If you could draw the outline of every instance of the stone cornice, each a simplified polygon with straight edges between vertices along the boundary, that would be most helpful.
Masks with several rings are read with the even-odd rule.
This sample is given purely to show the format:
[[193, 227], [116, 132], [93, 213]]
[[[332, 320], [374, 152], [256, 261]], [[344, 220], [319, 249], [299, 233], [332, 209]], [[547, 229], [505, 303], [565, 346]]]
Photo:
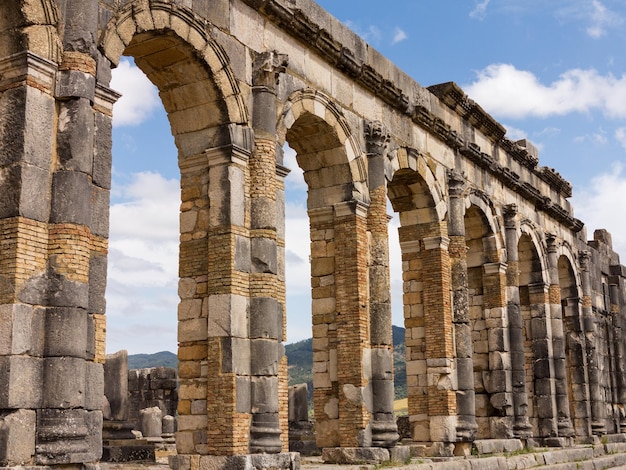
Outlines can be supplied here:
[[[438, 137], [449, 146], [492, 173], [508, 187], [534, 202], [537, 207], [575, 231], [582, 230], [582, 222], [572, 217], [567, 210], [556, 204], [529, 183], [520, 181], [520, 175], [496, 162], [490, 154], [482, 152], [477, 144], [466, 141], [442, 119], [438, 117], [429, 109], [416, 102], [412, 103], [410, 98], [402, 89], [386, 78], [371, 65], [356, 57], [354, 53], [300, 9], [285, 5], [284, 0], [242, 0], [249, 6], [262, 14], [314, 50], [329, 64], [346, 74], [385, 103], [411, 119], [415, 123]], [[537, 169], [538, 158], [521, 146], [505, 137], [506, 129], [466, 95], [459, 86], [452, 82], [432, 86], [426, 89], [454, 112], [496, 143], [510, 156], [537, 177], [566, 198], [571, 196], [571, 185], [553, 170], [544, 167]]]

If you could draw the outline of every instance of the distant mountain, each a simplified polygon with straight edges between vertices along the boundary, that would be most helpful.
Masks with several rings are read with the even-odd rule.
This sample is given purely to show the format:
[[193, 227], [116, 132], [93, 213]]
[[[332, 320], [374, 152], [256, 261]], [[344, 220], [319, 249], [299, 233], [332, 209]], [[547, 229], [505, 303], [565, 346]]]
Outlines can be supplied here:
[[128, 369], [137, 369], [157, 367], [170, 367], [177, 368], [178, 364], [177, 354], [167, 351], [164, 351], [152, 354], [136, 354], [128, 356]]
[[[289, 385], [307, 383], [311, 399], [313, 390], [312, 381], [312, 366], [313, 362], [312, 339], [311, 338], [294, 343], [287, 344], [285, 348], [288, 361]], [[395, 399], [401, 399], [407, 397], [405, 354], [405, 329], [393, 325], [394, 367]], [[136, 354], [128, 356], [128, 369], [136, 369], [158, 367], [170, 367], [177, 368], [178, 362], [176, 354], [168, 351], [163, 351], [153, 354]]]
[[[285, 346], [288, 363], [289, 385], [293, 385], [303, 383], [307, 383], [310, 395], [312, 395], [312, 368], [313, 358], [312, 347], [312, 338], [289, 344]], [[404, 328], [393, 326], [394, 362], [394, 375], [395, 393], [396, 399], [407, 397], [406, 378], [405, 351], [405, 332]]]

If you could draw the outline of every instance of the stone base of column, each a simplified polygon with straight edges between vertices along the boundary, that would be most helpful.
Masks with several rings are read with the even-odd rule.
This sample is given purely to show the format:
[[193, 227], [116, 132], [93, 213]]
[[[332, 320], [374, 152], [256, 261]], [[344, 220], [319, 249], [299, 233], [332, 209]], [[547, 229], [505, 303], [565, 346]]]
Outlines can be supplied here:
[[219, 456], [177, 455], [169, 457], [169, 465], [172, 470], [187, 470], [191, 468], [208, 468], [212, 470], [226, 470], [239, 469], [262, 470], [272, 469], [273, 470], [300, 470], [300, 453], [291, 453], [265, 454], [252, 454], [228, 456]]

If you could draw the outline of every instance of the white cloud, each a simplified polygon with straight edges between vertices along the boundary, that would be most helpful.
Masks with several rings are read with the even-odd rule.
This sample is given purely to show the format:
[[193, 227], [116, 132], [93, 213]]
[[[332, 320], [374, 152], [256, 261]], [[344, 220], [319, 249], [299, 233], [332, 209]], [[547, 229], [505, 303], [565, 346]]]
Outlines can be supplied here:
[[615, 138], [625, 151], [626, 151], [626, 127], [621, 127], [615, 130]]
[[296, 152], [286, 144], [283, 148], [284, 155], [283, 160], [284, 167], [285, 166], [291, 170], [285, 182], [286, 189], [301, 190], [306, 191], [308, 187], [304, 179], [304, 174], [297, 161], [296, 156]]
[[514, 141], [520, 140], [528, 137], [528, 133], [522, 130], [506, 124], [503, 124], [506, 129], [506, 137], [511, 140]]
[[470, 12], [469, 16], [472, 18], [481, 20], [485, 18], [487, 8], [490, 2], [490, 0], [481, 0], [476, 2], [474, 9]]
[[606, 229], [611, 233], [613, 242], [613, 249], [620, 254], [626, 253], [626, 218], [617, 216], [623, 212], [623, 200], [626, 193], [626, 177], [623, 173], [623, 165], [616, 163], [609, 172], [595, 176], [587, 187], [577, 188], [572, 201], [577, 217], [586, 223], [588, 237], [592, 239], [594, 230], [599, 229]]
[[476, 101], [489, 112], [502, 118], [548, 117], [555, 115], [563, 115], [576, 112], [582, 113], [599, 110], [609, 117], [616, 118], [626, 118], [626, 74], [619, 79], [610, 74], [604, 76], [592, 69], [573, 69], [565, 72], [554, 82], [548, 85], [542, 84], [532, 72], [519, 70], [510, 64], [493, 64], [478, 72], [476, 81], [464, 87], [469, 96]]
[[608, 28], [621, 24], [623, 19], [615, 12], [609, 10], [598, 0], [593, 0], [591, 6], [590, 18], [591, 24], [586, 30], [588, 35], [593, 38], [599, 38], [605, 35]]
[[112, 71], [111, 88], [121, 93], [122, 97], [115, 103], [113, 110], [113, 126], [135, 126], [139, 125], [149, 118], [152, 112], [160, 106], [161, 104], [157, 89], [148, 79], [142, 71], [127, 59], [122, 59], [117, 68]]
[[394, 45], [408, 39], [408, 35], [405, 31], [398, 27], [396, 27], [394, 36], [392, 42]]

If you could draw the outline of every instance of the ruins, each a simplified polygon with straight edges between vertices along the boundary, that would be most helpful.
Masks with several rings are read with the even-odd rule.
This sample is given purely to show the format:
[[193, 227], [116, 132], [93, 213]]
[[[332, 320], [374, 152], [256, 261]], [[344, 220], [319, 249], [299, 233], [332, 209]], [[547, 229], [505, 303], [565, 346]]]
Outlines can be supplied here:
[[592, 242], [568, 202], [573, 188], [555, 170], [542, 166], [531, 142], [508, 140], [504, 128], [451, 82], [424, 88], [310, 0], [2, 0], [0, 20], [0, 467], [52, 467], [98, 469], [102, 453], [107, 248], [111, 171], [111, 110], [119, 95], [109, 87], [111, 72], [123, 55], [131, 56], [159, 90], [177, 146], [181, 181], [178, 334], [179, 374], [175, 468], [298, 468], [298, 454], [288, 452], [287, 365], [282, 344], [285, 333], [285, 257], [283, 143], [295, 149], [308, 186], [308, 212], [310, 220], [315, 429], [316, 442], [328, 462], [366, 454], [382, 461], [397, 451], [398, 432], [393, 413], [392, 341], [387, 228], [387, 199], [399, 215], [404, 289], [409, 420], [412, 439], [439, 455], [466, 454], [474, 441], [502, 438], [562, 447], [621, 432], [626, 423], [626, 376], [624, 369], [625, 271], [606, 231], [595, 231]]

